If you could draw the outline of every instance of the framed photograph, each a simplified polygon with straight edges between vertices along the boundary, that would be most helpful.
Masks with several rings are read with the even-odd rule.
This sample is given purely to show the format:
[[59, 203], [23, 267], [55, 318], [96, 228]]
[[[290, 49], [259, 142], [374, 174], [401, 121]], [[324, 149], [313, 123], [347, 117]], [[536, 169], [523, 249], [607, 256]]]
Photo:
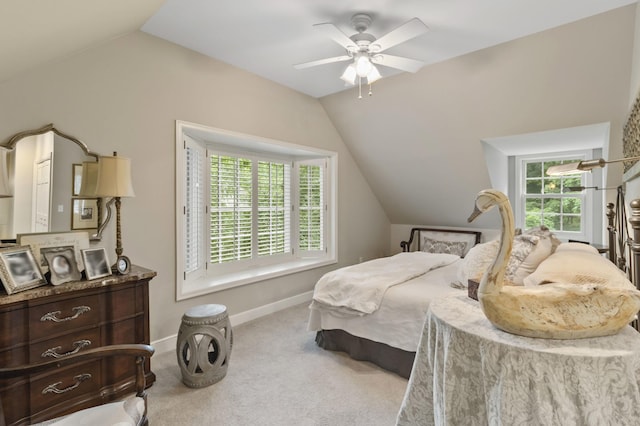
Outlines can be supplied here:
[[97, 229], [99, 225], [99, 221], [98, 198], [77, 198], [72, 200], [72, 211], [71, 228], [72, 230], [93, 229]]
[[41, 253], [48, 265], [50, 274], [50, 283], [53, 285], [57, 285], [72, 281], [79, 281], [82, 277], [81, 273], [78, 268], [73, 246], [64, 246], [62, 247], [49, 247], [41, 249]]
[[108, 260], [107, 253], [105, 248], [92, 248], [90, 249], [85, 249], [81, 251], [87, 279], [90, 280], [100, 278], [111, 275], [112, 271]]
[[0, 248], [0, 278], [7, 293], [10, 294], [38, 287], [47, 283], [36, 262], [35, 258], [29, 246], [14, 246], [16, 247]]
[[88, 231], [78, 231], [74, 232], [40, 233], [17, 234], [17, 243], [20, 245], [26, 245], [30, 246], [33, 254], [43, 274], [49, 271], [47, 260], [41, 255], [41, 249], [52, 247], [73, 246], [78, 270], [83, 272], [84, 268], [82, 260], [81, 250], [86, 249], [90, 247]]
[[82, 164], [72, 164], [72, 196], [79, 196], [81, 187], [82, 177]]

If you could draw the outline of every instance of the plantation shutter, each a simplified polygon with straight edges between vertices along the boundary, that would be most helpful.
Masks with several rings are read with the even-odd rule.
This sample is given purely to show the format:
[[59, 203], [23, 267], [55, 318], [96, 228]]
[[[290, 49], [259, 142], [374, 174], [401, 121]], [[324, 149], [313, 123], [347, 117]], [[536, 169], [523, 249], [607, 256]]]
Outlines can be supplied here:
[[205, 231], [204, 221], [206, 204], [205, 196], [206, 182], [205, 166], [206, 150], [201, 145], [189, 138], [185, 138], [184, 142], [185, 156], [184, 154], [186, 175], [185, 184], [184, 216], [184, 262], [185, 276], [203, 268], [205, 260], [204, 252], [207, 235]]
[[211, 181], [210, 228], [211, 248], [210, 259], [211, 263], [221, 263], [244, 259], [250, 259], [252, 255], [252, 163], [249, 159], [237, 157], [217, 155], [211, 155], [210, 160], [210, 177]]
[[302, 163], [299, 168], [299, 246], [302, 251], [316, 251], [324, 249], [324, 217], [325, 207], [323, 183], [325, 170], [324, 163], [316, 162], [312, 163]]
[[257, 182], [258, 188], [257, 234], [258, 242], [258, 256], [264, 256], [291, 252], [290, 236], [291, 232], [290, 225], [290, 212], [291, 208], [290, 197], [290, 165], [276, 162], [259, 161]]

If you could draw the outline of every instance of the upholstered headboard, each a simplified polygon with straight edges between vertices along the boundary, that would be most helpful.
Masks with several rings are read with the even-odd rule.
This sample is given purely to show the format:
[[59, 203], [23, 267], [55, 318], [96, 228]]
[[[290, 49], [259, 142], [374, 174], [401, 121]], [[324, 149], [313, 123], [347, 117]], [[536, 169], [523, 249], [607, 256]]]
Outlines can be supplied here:
[[403, 252], [415, 251], [450, 252], [448, 253], [460, 254], [462, 258], [472, 247], [480, 242], [482, 233], [478, 231], [428, 228], [412, 228], [409, 239], [400, 243]]

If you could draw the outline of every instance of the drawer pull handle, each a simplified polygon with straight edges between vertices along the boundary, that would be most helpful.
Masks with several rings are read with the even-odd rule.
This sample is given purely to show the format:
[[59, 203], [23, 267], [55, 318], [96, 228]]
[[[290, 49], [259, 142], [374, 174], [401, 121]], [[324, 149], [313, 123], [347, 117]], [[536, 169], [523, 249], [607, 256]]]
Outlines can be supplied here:
[[63, 389], [58, 389], [58, 385], [62, 384], [62, 382], [58, 382], [49, 385], [42, 390], [42, 394], [52, 393], [59, 394], [65, 393], [73, 390], [79, 386], [82, 382], [86, 380], [91, 379], [92, 375], [88, 373], [84, 373], [75, 376], [74, 378], [75, 384]]
[[63, 318], [59, 318], [56, 316], [62, 313], [59, 311], [49, 312], [42, 316], [40, 320], [42, 322], [50, 321], [57, 322], [63, 322], [72, 320], [77, 318], [84, 313], [89, 311], [92, 309], [88, 306], [78, 306], [72, 308], [74, 315], [67, 317]]
[[75, 348], [69, 352], [63, 353], [59, 353], [57, 352], [63, 348], [60, 346], [48, 349], [40, 355], [43, 358], [51, 357], [56, 358], [61, 358], [67, 356], [72, 355], [78, 352], [85, 347], [90, 346], [92, 342], [89, 340], [80, 340], [75, 342], [71, 345]]

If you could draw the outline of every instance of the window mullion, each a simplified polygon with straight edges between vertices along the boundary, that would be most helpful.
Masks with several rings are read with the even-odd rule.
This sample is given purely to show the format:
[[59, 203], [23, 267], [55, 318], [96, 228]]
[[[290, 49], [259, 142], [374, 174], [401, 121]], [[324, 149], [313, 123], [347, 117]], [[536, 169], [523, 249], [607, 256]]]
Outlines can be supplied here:
[[252, 195], [251, 232], [252, 236], [251, 241], [252, 241], [251, 250], [251, 259], [258, 259], [258, 255], [259, 235], [258, 237], [259, 226], [258, 222], [259, 218], [259, 180], [258, 182], [259, 174], [259, 168], [257, 159], [251, 158], [252, 168]]

